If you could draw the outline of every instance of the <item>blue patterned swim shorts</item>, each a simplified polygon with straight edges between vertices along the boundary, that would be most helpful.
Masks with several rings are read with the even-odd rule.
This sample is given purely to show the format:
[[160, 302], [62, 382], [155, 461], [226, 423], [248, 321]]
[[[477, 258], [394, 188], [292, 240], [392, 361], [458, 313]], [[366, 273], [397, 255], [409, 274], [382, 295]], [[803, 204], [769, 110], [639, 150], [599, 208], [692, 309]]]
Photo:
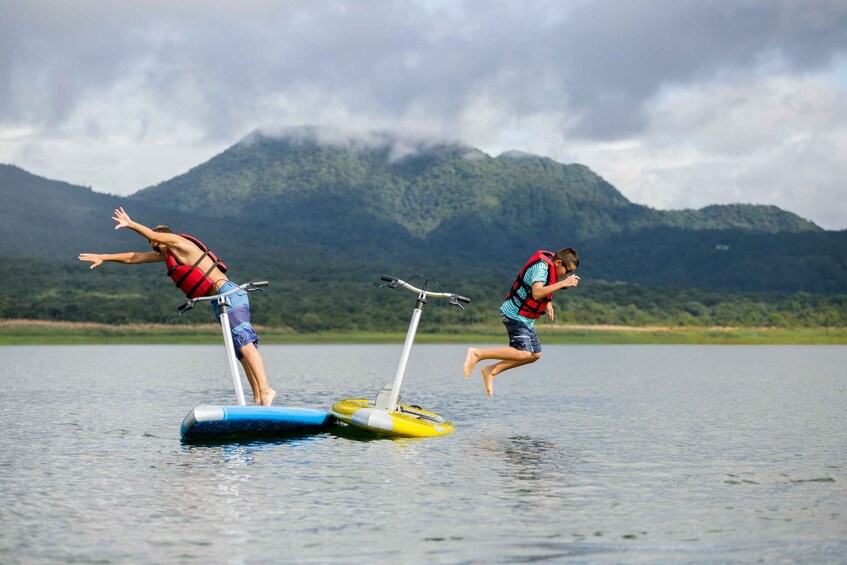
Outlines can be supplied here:
[[[235, 351], [237, 359], [242, 359], [241, 349], [250, 343], [254, 343], [258, 347], [259, 339], [250, 321], [250, 317], [248, 293], [242, 290], [228, 297], [230, 307], [227, 312]], [[218, 294], [224, 293], [237, 288], [237, 285], [231, 281], [228, 281], [219, 289]], [[215, 317], [219, 319], [220, 315], [217, 304], [213, 300], [212, 305]]]

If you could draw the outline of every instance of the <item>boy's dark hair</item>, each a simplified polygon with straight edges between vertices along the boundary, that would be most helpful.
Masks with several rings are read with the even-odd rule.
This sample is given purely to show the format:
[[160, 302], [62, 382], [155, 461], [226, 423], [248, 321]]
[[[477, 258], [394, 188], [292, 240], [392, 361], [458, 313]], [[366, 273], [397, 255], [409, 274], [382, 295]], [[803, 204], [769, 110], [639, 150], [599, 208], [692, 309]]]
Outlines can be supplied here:
[[174, 232], [168, 226], [163, 224], [160, 224], [151, 229], [153, 230], [152, 231], [160, 233], [168, 233], [173, 234]]
[[574, 268], [578, 268], [580, 259], [579, 255], [575, 249], [569, 247], [561, 249], [557, 252], [555, 257], [561, 260], [563, 264], [567, 267], [572, 264]]

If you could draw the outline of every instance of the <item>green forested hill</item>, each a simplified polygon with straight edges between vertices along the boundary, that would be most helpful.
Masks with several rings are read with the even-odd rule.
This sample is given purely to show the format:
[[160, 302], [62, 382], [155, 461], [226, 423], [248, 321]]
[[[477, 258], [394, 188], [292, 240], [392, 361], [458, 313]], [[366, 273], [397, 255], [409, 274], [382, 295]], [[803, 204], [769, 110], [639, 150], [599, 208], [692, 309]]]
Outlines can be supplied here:
[[[78, 253], [88, 251], [94, 252], [119, 245], [134, 245], [138, 249], [138, 237], [125, 233], [115, 232], [111, 216], [116, 207], [126, 205], [127, 198], [94, 192], [89, 188], [41, 178], [12, 165], [0, 165], [0, 254], [24, 258], [36, 257], [63, 260], [75, 259]], [[153, 218], [165, 216], [190, 227], [205, 225], [208, 221], [195, 222], [192, 215], [175, 214], [145, 203], [136, 203], [134, 212], [140, 217]]]
[[[274, 217], [279, 219], [306, 216], [310, 222], [327, 223], [325, 212], [338, 216], [366, 213], [402, 228], [418, 239], [433, 233], [444, 220], [471, 215], [497, 217], [524, 193], [532, 198], [526, 205], [532, 208], [544, 206], [567, 218], [568, 229], [592, 235], [620, 229], [616, 222], [609, 222], [607, 217], [614, 217], [616, 207], [633, 207], [614, 188], [582, 166], [566, 166], [542, 158], [492, 158], [476, 150], [461, 145], [415, 145], [385, 137], [370, 144], [325, 145], [309, 137], [268, 138], [256, 132], [207, 163], [169, 181], [134, 194], [132, 201], [163, 203], [185, 212], [201, 212], [218, 217]], [[401, 156], [399, 146], [410, 153]]]
[[62, 243], [70, 233], [77, 244], [86, 247], [98, 244], [108, 233], [87, 222], [93, 214], [102, 214], [113, 209], [120, 199], [103, 194], [95, 193], [91, 189], [38, 177], [14, 166], [0, 165], [0, 237], [0, 253], [19, 256], [60, 257], [64, 254]]
[[211, 160], [178, 177], [135, 193], [131, 200], [214, 217], [271, 217], [279, 219], [307, 216], [309, 221], [326, 223], [324, 211], [336, 215], [367, 213], [404, 229], [419, 240], [436, 232], [441, 224], [455, 219], [476, 218], [486, 225], [504, 226], [524, 231], [529, 220], [541, 226], [541, 232], [552, 238], [593, 238], [648, 227], [669, 226], [685, 229], [745, 229], [770, 232], [820, 231], [815, 224], [772, 206], [733, 205], [712, 206], [699, 210], [662, 212], [628, 202], [616, 189], [583, 165], [564, 165], [549, 159], [512, 152], [493, 158], [473, 148], [456, 144], [429, 144], [382, 135], [370, 140], [321, 141], [320, 133], [305, 128], [274, 139], [257, 131]]
[[[494, 158], [465, 145], [428, 143], [379, 134], [367, 139], [327, 140], [327, 133], [303, 128], [275, 138], [256, 132], [216, 157], [171, 180], [124, 197], [96, 193], [87, 188], [41, 178], [9, 165], [0, 165], [0, 253], [23, 278], [2, 301], [3, 315], [69, 319], [158, 320], [171, 315], [179, 293], [159, 294], [169, 283], [158, 265], [135, 267], [108, 264], [92, 272], [76, 259], [77, 253], [146, 250], [145, 242], [126, 230], [114, 231], [111, 216], [115, 206], [124, 206], [134, 219], [149, 225], [163, 223], [200, 237], [229, 263], [234, 280], [271, 279], [283, 318], [314, 328], [364, 326], [384, 299], [364, 298], [382, 273], [406, 277], [421, 272], [494, 308], [523, 260], [537, 248], [576, 247], [582, 255], [580, 293], [567, 293], [572, 303], [592, 309], [585, 321], [637, 319], [637, 312], [652, 311], [645, 319], [659, 320], [664, 309], [686, 316], [685, 303], [700, 314], [718, 306], [721, 295], [737, 301], [746, 292], [776, 304], [799, 292], [832, 295], [847, 294], [847, 231], [830, 232], [777, 207], [749, 205], [710, 206], [701, 210], [661, 211], [632, 203], [589, 168], [512, 152]], [[814, 308], [831, 309], [827, 298], [820, 306], [808, 307], [809, 299], [785, 302], [800, 310], [779, 314], [783, 320], [817, 319]], [[626, 293], [642, 296], [633, 315]], [[330, 317], [331, 312], [343, 312], [347, 323]], [[707, 318], [729, 319], [726, 310]], [[702, 299], [684, 298], [690, 293], [704, 292]], [[770, 305], [755, 316], [767, 320]], [[597, 310], [608, 299], [608, 313]], [[844, 309], [839, 298], [833, 311]]]
[[[752, 290], [839, 292], [847, 288], [844, 234], [823, 231], [813, 223], [775, 207], [742, 204], [707, 207], [701, 210], [661, 211], [631, 203], [612, 186], [583, 165], [565, 165], [548, 159], [514, 152], [494, 157], [460, 144], [432, 144], [379, 134], [367, 139], [331, 139], [327, 132], [306, 128], [275, 137], [256, 132], [204, 164], [166, 182], [140, 191], [127, 199], [133, 204], [159, 205], [188, 215], [212, 217], [230, 226], [245, 225], [253, 248], [309, 247], [356, 258], [414, 258], [414, 264], [447, 266], [464, 270], [474, 261], [484, 261], [490, 270], [510, 269], [534, 248], [571, 245], [585, 252], [584, 272], [592, 277], [652, 284]], [[774, 274], [786, 248], [801, 250], [792, 259], [794, 273], [786, 277]]]

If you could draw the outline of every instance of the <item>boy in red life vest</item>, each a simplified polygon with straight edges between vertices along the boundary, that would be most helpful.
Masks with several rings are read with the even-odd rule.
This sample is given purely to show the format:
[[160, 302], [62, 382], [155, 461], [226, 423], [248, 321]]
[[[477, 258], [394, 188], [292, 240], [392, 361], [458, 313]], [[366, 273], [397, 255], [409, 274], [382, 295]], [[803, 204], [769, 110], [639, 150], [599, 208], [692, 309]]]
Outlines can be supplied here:
[[[174, 234], [167, 226], [157, 226], [152, 229], [135, 222], [121, 209], [116, 210], [112, 219], [116, 221], [115, 229], [129, 228], [148, 240], [153, 252], [131, 252], [112, 254], [99, 254], [83, 253], [79, 255], [79, 260], [91, 262], [92, 269], [107, 261], [131, 264], [165, 262], [169, 275], [177, 286], [190, 298], [213, 295], [238, 287], [225, 276], [226, 266], [198, 240], [191, 236]], [[256, 344], [259, 340], [250, 322], [249, 305], [246, 292], [242, 291], [229, 297], [231, 308], [228, 312], [236, 355], [244, 368], [257, 405], [270, 406], [277, 393], [268, 384], [263, 361]], [[217, 306], [213, 301], [212, 305], [217, 319], [219, 313]]]
[[469, 348], [464, 365], [464, 374], [468, 379], [479, 360], [496, 359], [501, 362], [481, 368], [486, 393], [491, 397], [494, 377], [506, 370], [535, 362], [541, 357], [541, 347], [534, 326], [535, 320], [545, 313], [553, 321], [554, 315], [552, 296], [556, 291], [577, 286], [580, 278], [573, 274], [579, 264], [579, 254], [572, 248], [564, 248], [555, 253], [542, 250], [537, 251], [526, 263], [513, 284], [500, 309], [501, 317], [509, 337], [509, 346], [487, 349]]

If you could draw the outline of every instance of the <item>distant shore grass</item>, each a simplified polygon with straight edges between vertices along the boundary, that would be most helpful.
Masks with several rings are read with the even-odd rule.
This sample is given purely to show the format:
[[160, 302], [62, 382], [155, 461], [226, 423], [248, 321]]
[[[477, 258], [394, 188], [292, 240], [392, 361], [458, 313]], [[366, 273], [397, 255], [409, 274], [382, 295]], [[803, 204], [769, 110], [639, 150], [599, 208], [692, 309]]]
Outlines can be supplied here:
[[[699, 344], [774, 345], [786, 344], [819, 345], [847, 344], [847, 328], [688, 327], [584, 326], [540, 323], [537, 328], [542, 344]], [[24, 320], [0, 320], [0, 345], [74, 345], [97, 344], [217, 344], [221, 342], [220, 327], [215, 324], [193, 325], [141, 324], [120, 325]], [[257, 331], [263, 344], [324, 344], [335, 343], [356, 344], [379, 343], [402, 343], [406, 332], [331, 332], [301, 333], [288, 328], [258, 326]], [[502, 326], [449, 326], [436, 333], [422, 329], [417, 334], [416, 343], [467, 344], [505, 344], [505, 335]]]

